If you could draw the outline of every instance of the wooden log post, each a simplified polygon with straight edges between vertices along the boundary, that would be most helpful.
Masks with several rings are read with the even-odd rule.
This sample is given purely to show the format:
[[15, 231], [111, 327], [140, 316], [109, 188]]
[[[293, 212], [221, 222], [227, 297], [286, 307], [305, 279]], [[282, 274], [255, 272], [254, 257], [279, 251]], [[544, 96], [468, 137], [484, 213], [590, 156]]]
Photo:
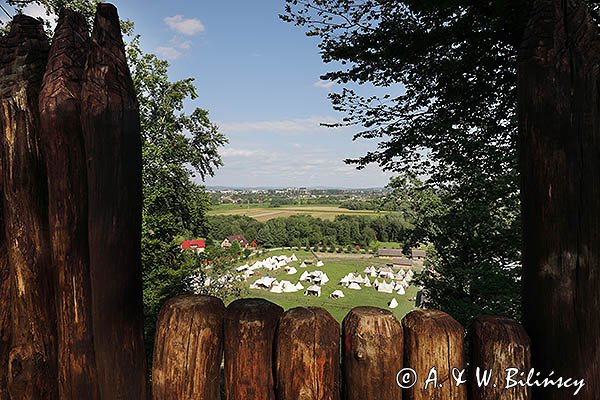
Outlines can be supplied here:
[[241, 299], [233, 302], [228, 306], [224, 324], [225, 362], [225, 400], [275, 400], [273, 368], [273, 352], [275, 332], [280, 318], [283, 313], [282, 308], [268, 301], [261, 299]]
[[326, 310], [316, 307], [299, 307], [288, 310], [280, 320], [276, 336], [276, 392], [278, 400], [340, 400], [340, 327], [338, 323]]
[[396, 375], [401, 371], [403, 363], [403, 327], [391, 312], [373, 307], [356, 307], [351, 310], [343, 321], [342, 338], [343, 343], [342, 368], [342, 373], [343, 400], [402, 400], [402, 389], [396, 384]]
[[[554, 371], [553, 376], [586, 381], [578, 395], [579, 399], [597, 399], [600, 392], [600, 290], [600, 104], [600, 39], [597, 20], [593, 15], [588, 2], [577, 0], [536, 0], [533, 5], [518, 56], [519, 116], [519, 153], [522, 185], [523, 255], [523, 321], [532, 343], [532, 363], [542, 378]], [[534, 389], [535, 399], [572, 399], [575, 389], [551, 387]]]
[[41, 21], [19, 14], [12, 20], [10, 33], [0, 43], [0, 113], [5, 230], [12, 285], [11, 306], [12, 334], [8, 373], [8, 391], [11, 399], [57, 399], [56, 351], [56, 323], [50, 253], [47, 208], [47, 188], [45, 164], [41, 150], [38, 115], [38, 97], [47, 59], [49, 45]]
[[116, 7], [101, 2], [97, 9], [82, 89], [82, 122], [87, 160], [89, 219], [90, 269], [92, 293], [92, 312], [94, 345], [101, 398], [109, 399], [145, 399], [147, 374], [143, 337], [143, 323], [141, 257], [142, 168], [139, 112], [132, 80], [128, 69]]
[[[0, 195], [0, 399], [9, 399], [8, 386], [8, 364], [10, 348], [10, 343], [12, 331], [11, 312], [11, 289], [10, 268], [8, 260], [7, 247], [7, 241], [5, 233], [3, 210], [3, 195]], [[0, 194], [2, 186], [2, 165], [0, 162]]]
[[81, 126], [81, 89], [87, 52], [88, 25], [84, 17], [71, 11], [63, 11], [58, 20], [39, 99], [40, 125], [46, 158], [46, 166], [48, 178], [48, 204], [53, 268], [56, 274], [56, 289], [57, 309], [59, 394], [61, 399], [97, 399], [99, 395], [92, 333], [91, 292], [89, 269], [87, 173], [83, 136]]
[[156, 400], [213, 400], [220, 399], [220, 368], [222, 359], [223, 335], [223, 322], [226, 308], [220, 299], [210, 296], [181, 296], [169, 300], [163, 307], [159, 315], [157, 324], [152, 377], [152, 397]]
[[[457, 385], [458, 371], [465, 369], [464, 356], [464, 328], [448, 314], [434, 310], [415, 310], [404, 317], [402, 323], [404, 330], [404, 346], [405, 350], [404, 367], [414, 370], [416, 374], [409, 373], [398, 377], [398, 381], [403, 382], [405, 387], [403, 394], [405, 399], [410, 400], [466, 400], [467, 396], [466, 384]], [[410, 387], [410, 382], [415, 378], [417, 383]], [[466, 383], [467, 375], [465, 371], [462, 376]]]
[[[506, 400], [522, 400], [531, 399], [531, 389], [526, 386], [517, 385], [508, 389], [506, 379], [509, 369], [517, 369], [519, 373], [511, 375], [515, 379], [521, 379], [520, 372], [528, 371], [531, 367], [530, 341], [523, 327], [512, 319], [496, 316], [484, 316], [475, 319], [470, 334], [470, 354], [471, 358], [470, 369], [470, 387], [472, 400], [485, 400], [489, 399]], [[486, 376], [492, 377], [489, 381], [485, 381]]]

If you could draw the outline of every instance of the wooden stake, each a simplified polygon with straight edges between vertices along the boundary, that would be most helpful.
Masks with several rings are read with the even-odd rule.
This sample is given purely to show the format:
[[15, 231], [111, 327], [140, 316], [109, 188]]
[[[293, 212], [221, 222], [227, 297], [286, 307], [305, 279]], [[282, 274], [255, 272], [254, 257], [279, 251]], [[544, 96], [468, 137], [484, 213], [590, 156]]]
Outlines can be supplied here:
[[71, 11], [63, 11], [58, 20], [39, 99], [40, 121], [48, 177], [49, 217], [53, 268], [57, 277], [56, 283], [58, 342], [59, 355], [58, 359], [59, 393], [61, 399], [97, 399], [99, 395], [92, 333], [91, 292], [89, 268], [87, 174], [83, 136], [81, 126], [81, 89], [87, 52], [88, 26], [84, 17]]
[[462, 377], [466, 382], [457, 387], [457, 383], [453, 376], [458, 376], [457, 371], [465, 368], [464, 357], [464, 328], [449, 315], [440, 311], [430, 310], [414, 310], [402, 319], [404, 330], [404, 342], [405, 350], [404, 367], [410, 368], [416, 372], [417, 382], [414, 386], [405, 389], [403, 393], [405, 399], [412, 400], [466, 400], [467, 396], [466, 383], [467, 375], [465, 371]]
[[12, 334], [8, 373], [8, 390], [11, 398], [22, 400], [57, 399], [56, 351], [56, 323], [49, 240], [47, 206], [47, 186], [45, 168], [40, 142], [38, 115], [38, 96], [48, 54], [48, 41], [41, 22], [31, 17], [19, 15], [12, 20], [10, 34], [0, 42], [0, 117], [2, 149], [5, 232], [7, 241], [12, 287], [11, 306]]
[[[471, 360], [470, 367], [471, 371], [470, 386], [473, 400], [485, 400], [489, 399], [506, 400], [524, 400], [532, 398], [530, 388], [518, 385], [511, 389], [507, 389], [505, 380], [507, 368], [517, 368], [519, 372], [528, 371], [531, 367], [530, 340], [522, 326], [513, 320], [504, 317], [492, 316], [480, 316], [474, 321], [471, 334]], [[486, 385], [482, 379], [486, 370], [491, 372], [492, 379]], [[518, 374], [515, 379], [520, 378]]]
[[225, 321], [225, 393], [227, 400], [275, 400], [273, 369], [273, 350], [275, 333], [280, 317], [283, 313], [282, 308], [268, 301], [261, 299], [243, 299], [235, 301], [228, 306]]
[[154, 354], [152, 388], [153, 400], [220, 400], [220, 367], [222, 359], [224, 304], [220, 299], [209, 296], [181, 296], [169, 300], [162, 309], [158, 318]]
[[338, 323], [326, 310], [316, 307], [299, 307], [288, 310], [281, 318], [277, 332], [276, 341], [276, 391], [278, 400], [340, 400], [339, 378], [340, 374], [340, 328]]
[[403, 361], [403, 330], [400, 323], [390, 311], [372, 307], [354, 307], [343, 320], [343, 399], [348, 400], [365, 400], [369, 399], [386, 400], [402, 400], [402, 389], [396, 384], [396, 375], [402, 369]]
[[101, 2], [97, 9], [82, 90], [82, 120], [88, 169], [90, 267], [92, 292], [93, 333], [101, 397], [107, 399], [145, 399], [147, 374], [143, 338], [143, 326], [141, 260], [142, 169], [139, 113], [134, 88], [127, 64], [116, 7]]

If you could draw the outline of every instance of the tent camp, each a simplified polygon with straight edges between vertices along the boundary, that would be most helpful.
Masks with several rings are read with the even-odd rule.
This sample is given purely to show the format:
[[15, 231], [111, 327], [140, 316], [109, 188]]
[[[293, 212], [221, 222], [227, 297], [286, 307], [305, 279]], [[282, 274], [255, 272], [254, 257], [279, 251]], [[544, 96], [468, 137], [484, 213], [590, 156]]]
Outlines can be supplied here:
[[396, 299], [394, 298], [388, 303], [388, 307], [393, 309], [397, 307], [399, 305]]
[[319, 297], [321, 296], [321, 287], [317, 286], [318, 285], [314, 285], [309, 287], [308, 288], [304, 293], [305, 296], [311, 295]]
[[272, 277], [261, 277], [253, 284], [257, 286], [255, 287], [262, 288], [270, 288], [277, 283], [276, 279]]
[[271, 293], [283, 293], [283, 290], [281, 286], [279, 285], [273, 285], [270, 290]]
[[331, 293], [329, 297], [333, 299], [336, 299], [345, 297], [344, 293], [340, 290], [335, 290], [335, 291]]
[[348, 285], [348, 289], [359, 290], [361, 290], [362, 289], [360, 285], [358, 283], [354, 282], [353, 282]]

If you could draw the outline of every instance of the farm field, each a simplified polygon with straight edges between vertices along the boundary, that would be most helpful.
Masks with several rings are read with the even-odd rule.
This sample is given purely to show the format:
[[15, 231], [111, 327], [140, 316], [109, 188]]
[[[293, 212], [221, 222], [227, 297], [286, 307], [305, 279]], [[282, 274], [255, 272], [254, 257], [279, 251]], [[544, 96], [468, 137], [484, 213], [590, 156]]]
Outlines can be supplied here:
[[[321, 258], [324, 263], [323, 268], [309, 265], [306, 269], [298, 267], [302, 261], [308, 259], [313, 259], [313, 256], [305, 251], [276, 251], [258, 258], [262, 259], [274, 255], [285, 255], [289, 256], [294, 252], [300, 260], [289, 264], [297, 268], [298, 273], [289, 275], [282, 269], [276, 273], [262, 269], [256, 270], [262, 275], [253, 277], [247, 282], [248, 286], [262, 276], [272, 276], [280, 280], [287, 280], [293, 283], [297, 283], [302, 272], [320, 270], [326, 273], [330, 279], [328, 283], [322, 286], [322, 297], [304, 296], [302, 291], [291, 293], [274, 293], [261, 289], [248, 289], [245, 298], [263, 298], [281, 306], [286, 310], [297, 306], [316, 306], [324, 308], [337, 320], [341, 322], [346, 315], [355, 306], [373, 306], [389, 310], [400, 319], [414, 308], [414, 301], [417, 291], [417, 287], [411, 286], [406, 290], [406, 295], [390, 294], [377, 292], [373, 287], [364, 287], [360, 290], [354, 290], [346, 288], [338, 284], [342, 277], [351, 272], [363, 274], [364, 269], [372, 265], [379, 266], [385, 264], [385, 260], [355, 258], [351, 259]], [[328, 297], [336, 289], [341, 289], [346, 297], [335, 300]], [[391, 299], [395, 297], [399, 304], [397, 308], [391, 309], [386, 306]], [[302, 282], [306, 289], [310, 283]]]
[[238, 215], [251, 217], [259, 221], [265, 221], [276, 218], [294, 215], [310, 215], [317, 218], [328, 219], [333, 219], [339, 215], [381, 215], [389, 212], [380, 212], [369, 210], [352, 210], [344, 209], [334, 205], [300, 205], [276, 207], [271, 207], [264, 203], [262, 204], [252, 204], [248, 205], [228, 204], [215, 206], [209, 211], [208, 215]]

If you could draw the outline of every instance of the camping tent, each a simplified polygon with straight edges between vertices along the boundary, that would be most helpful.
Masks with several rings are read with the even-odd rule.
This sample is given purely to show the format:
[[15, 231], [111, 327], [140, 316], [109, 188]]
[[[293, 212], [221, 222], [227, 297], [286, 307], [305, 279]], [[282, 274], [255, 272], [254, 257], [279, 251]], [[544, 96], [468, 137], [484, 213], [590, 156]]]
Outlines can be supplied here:
[[302, 262], [300, 265], [301, 268], [306, 268], [306, 266], [307, 266], [305, 262]]
[[388, 284], [385, 281], [378, 285], [377, 290], [378, 292], [387, 293], [392, 293], [394, 289], [394, 284], [392, 283]]
[[405, 295], [405, 293], [406, 293], [404, 288], [401, 284], [400, 287], [400, 288], [395, 291], [400, 295]]
[[296, 282], [298, 283], [294, 286], [299, 290], [303, 290], [304, 288], [304, 286], [300, 283], [302, 282]]
[[279, 285], [273, 285], [270, 290], [270, 292], [275, 293], [283, 293], [283, 290], [281, 286]]
[[341, 298], [345, 297], [344, 293], [340, 290], [336, 290], [330, 294], [330, 298], [335, 299]]
[[298, 272], [296, 268], [294, 267], [286, 267], [287, 274], [290, 275], [296, 274]]
[[305, 271], [301, 274], [300, 279], [300, 281], [308, 281], [310, 276], [308, 272], [306, 271]]
[[388, 307], [393, 309], [397, 307], [399, 305], [396, 299], [394, 298], [388, 303]]
[[360, 290], [362, 289], [360, 285], [358, 283], [354, 282], [353, 282], [348, 285], [348, 289]]
[[316, 267], [320, 267], [324, 266], [324, 263], [323, 262], [319, 260], [316, 264]]
[[295, 254], [292, 254], [291, 258], [290, 256], [290, 260], [291, 262], [296, 261], [298, 260], [297, 256]]
[[309, 287], [308, 288], [304, 293], [304, 295], [313, 295], [319, 297], [321, 296], [321, 287], [317, 286], [318, 285], [314, 285]]

